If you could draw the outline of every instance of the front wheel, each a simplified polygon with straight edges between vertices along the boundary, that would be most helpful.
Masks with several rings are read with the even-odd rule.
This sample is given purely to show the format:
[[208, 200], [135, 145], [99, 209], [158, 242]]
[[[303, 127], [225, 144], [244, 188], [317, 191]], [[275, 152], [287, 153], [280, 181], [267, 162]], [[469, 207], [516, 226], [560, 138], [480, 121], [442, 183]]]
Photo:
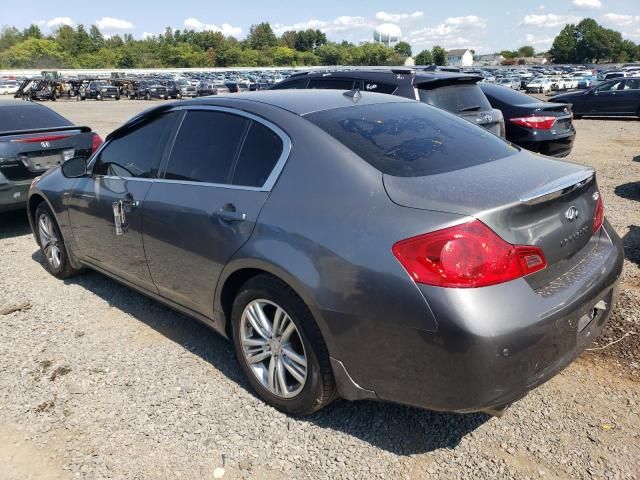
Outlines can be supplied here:
[[232, 310], [232, 326], [233, 340], [238, 360], [249, 382], [263, 400], [285, 413], [296, 415], [306, 415], [321, 409], [336, 398], [336, 389], [326, 346], [318, 326], [306, 305], [289, 286], [280, 280], [269, 275], [259, 275], [247, 282], [235, 299]]
[[80, 273], [80, 270], [73, 268], [69, 260], [63, 237], [57, 224], [54, 216], [46, 203], [42, 202], [36, 209], [34, 221], [35, 225], [36, 238], [46, 261], [45, 265], [48, 271], [54, 276], [60, 279], [64, 279]]

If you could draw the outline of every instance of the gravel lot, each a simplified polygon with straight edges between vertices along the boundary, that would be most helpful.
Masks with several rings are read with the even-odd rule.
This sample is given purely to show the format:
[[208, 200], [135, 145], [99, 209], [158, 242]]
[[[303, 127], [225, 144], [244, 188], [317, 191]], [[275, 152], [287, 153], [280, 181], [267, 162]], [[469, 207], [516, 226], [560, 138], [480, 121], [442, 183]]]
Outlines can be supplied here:
[[[596, 166], [608, 219], [624, 239], [626, 259], [620, 298], [609, 328], [593, 348], [607, 347], [586, 353], [567, 370], [514, 405], [501, 420], [483, 415], [450, 415], [373, 402], [352, 403], [341, 401], [307, 419], [292, 419], [263, 404], [250, 392], [227, 342], [198, 323], [161, 306], [95, 272], [62, 282], [47, 274], [23, 213], [0, 215], [0, 475], [0, 479], [52, 479], [85, 478], [170, 479], [399, 478], [640, 478], [640, 203], [640, 120], [577, 120], [578, 139], [570, 160]], [[119, 102], [60, 102], [47, 104], [74, 121], [91, 126], [102, 136], [151, 103], [123, 100]], [[605, 346], [632, 331], [614, 346]]]

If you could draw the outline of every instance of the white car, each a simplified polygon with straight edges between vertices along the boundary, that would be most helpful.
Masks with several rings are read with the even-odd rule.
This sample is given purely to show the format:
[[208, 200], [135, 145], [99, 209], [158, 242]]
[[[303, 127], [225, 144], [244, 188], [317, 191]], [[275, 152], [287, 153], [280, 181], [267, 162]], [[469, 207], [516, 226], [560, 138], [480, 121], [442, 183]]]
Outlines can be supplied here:
[[16, 93], [19, 87], [17, 83], [12, 82], [9, 82], [5, 83], [0, 83], [0, 95], [12, 95]]
[[552, 90], [552, 81], [550, 78], [541, 77], [534, 79], [526, 85], [526, 93], [537, 93], [550, 94]]
[[567, 76], [565, 76], [560, 78], [557, 82], [558, 90], [563, 90], [576, 89], [578, 85], [578, 79], [573, 77]]

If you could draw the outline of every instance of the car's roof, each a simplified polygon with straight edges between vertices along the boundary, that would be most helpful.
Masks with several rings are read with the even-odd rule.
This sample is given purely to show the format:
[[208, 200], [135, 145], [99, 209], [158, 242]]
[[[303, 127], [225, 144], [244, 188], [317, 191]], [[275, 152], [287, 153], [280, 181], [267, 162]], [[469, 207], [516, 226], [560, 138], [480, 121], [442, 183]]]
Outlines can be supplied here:
[[416, 70], [405, 68], [382, 68], [378, 69], [370, 68], [368, 69], [343, 69], [301, 72], [293, 75], [289, 78], [293, 79], [305, 76], [312, 77], [339, 76], [352, 78], [365, 79], [369, 79], [395, 77], [399, 75], [415, 75], [415, 84], [424, 84], [432, 82], [438, 82], [462, 79], [481, 79], [482, 77], [478, 75], [456, 72], [438, 71]]
[[205, 97], [183, 101], [187, 105], [196, 103], [207, 104], [219, 104], [226, 101], [231, 102], [235, 100], [249, 100], [278, 107], [301, 116], [309, 113], [356, 105], [367, 105], [387, 103], [409, 102], [414, 101], [406, 98], [370, 92], [358, 92], [360, 98], [355, 101], [354, 97], [346, 95], [344, 90], [317, 89], [285, 89], [281, 90], [265, 90], [253, 92], [244, 92], [223, 97]]
[[0, 100], [0, 107], [12, 107], [35, 108], [49, 108], [45, 106], [37, 103], [31, 102], [14, 101], [8, 100]]

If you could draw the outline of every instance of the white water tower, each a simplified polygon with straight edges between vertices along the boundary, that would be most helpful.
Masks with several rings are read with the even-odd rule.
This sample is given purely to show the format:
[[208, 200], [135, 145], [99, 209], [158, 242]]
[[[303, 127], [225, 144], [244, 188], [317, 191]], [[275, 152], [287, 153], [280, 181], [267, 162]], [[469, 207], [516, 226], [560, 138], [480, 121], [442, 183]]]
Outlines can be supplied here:
[[374, 41], [378, 43], [383, 43], [389, 47], [393, 46], [402, 40], [402, 35], [400, 27], [394, 24], [389, 23], [385, 23], [380, 25], [375, 28], [373, 35]]

